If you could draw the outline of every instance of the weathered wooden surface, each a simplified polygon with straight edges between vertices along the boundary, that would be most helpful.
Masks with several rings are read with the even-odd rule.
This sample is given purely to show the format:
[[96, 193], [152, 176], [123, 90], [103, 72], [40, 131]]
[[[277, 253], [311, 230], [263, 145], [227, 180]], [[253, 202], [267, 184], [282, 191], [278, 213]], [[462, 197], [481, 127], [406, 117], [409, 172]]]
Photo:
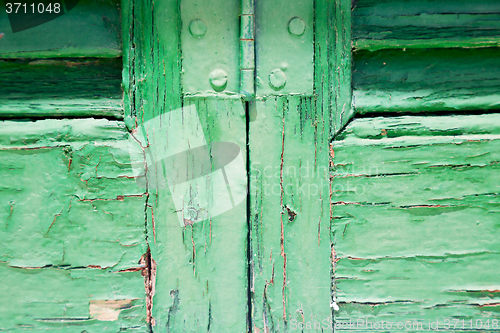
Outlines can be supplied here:
[[314, 83], [314, 91], [317, 96], [316, 107], [321, 108], [320, 112], [328, 115], [330, 122], [329, 129], [331, 138], [342, 129], [354, 115], [354, 109], [351, 104], [352, 94], [351, 82], [352, 78], [351, 67], [353, 62], [351, 48], [351, 14], [349, 1], [339, 0], [335, 1], [315, 1], [315, 26]]
[[178, 10], [178, 5], [176, 1], [163, 1], [155, 2], [154, 7], [151, 1], [137, 3], [123, 0], [122, 4], [123, 54], [123, 67], [124, 105], [125, 115], [129, 117], [125, 120], [132, 127], [137, 123], [141, 123], [166, 112], [182, 106], [181, 83], [181, 73], [180, 34], [171, 32], [180, 30], [180, 16]]
[[402, 0], [358, 0], [353, 2], [352, 20], [353, 24], [353, 45], [356, 50], [376, 50], [390, 48], [396, 49], [409, 48], [431, 48], [454, 47], [465, 48], [484, 47], [500, 47], [500, 5], [499, 1], [483, 0], [476, 1], [454, 0], [435, 1], [429, 0], [410, 1]]
[[[245, 332], [247, 324], [247, 263], [246, 242], [247, 238], [246, 209], [246, 199], [234, 208], [222, 214], [192, 225], [181, 227], [170, 197], [163, 199], [161, 191], [151, 191], [148, 206], [149, 214], [154, 214], [156, 234], [156, 243], [154, 248], [158, 251], [155, 258], [158, 268], [157, 285], [162, 287], [153, 305], [157, 332], [165, 329], [169, 332], [188, 331], [200, 331], [215, 332], [222, 331]], [[205, 135], [208, 143], [229, 141], [237, 144], [245, 155], [245, 114], [241, 99], [224, 99], [219, 96], [205, 99], [194, 98], [185, 100], [185, 104], [194, 104], [197, 108], [203, 128], [199, 135]], [[163, 275], [160, 269], [166, 270]]]
[[[53, 20], [38, 26], [22, 31], [13, 33], [4, 6], [0, 12], [0, 32], [3, 36], [0, 40], [0, 58], [43, 58], [66, 57], [116, 57], [121, 55], [121, 37], [120, 0], [80, 0], [76, 6], [65, 14]], [[17, 1], [9, 1], [14, 3]]]
[[[351, 54], [350, 49], [350, 1], [321, 1], [314, 4], [314, 27], [306, 24], [306, 29], [314, 30], [314, 68], [303, 67], [304, 72], [309, 69], [314, 73], [304, 73], [305, 79], [311, 74], [313, 78], [314, 95], [291, 94], [278, 96], [267, 96], [269, 89], [261, 89], [266, 82], [259, 82], [257, 86], [257, 101], [249, 104], [250, 211], [251, 243], [250, 281], [252, 310], [251, 314], [254, 331], [265, 332], [283, 332], [297, 329], [303, 323], [332, 319], [331, 301], [332, 295], [329, 225], [330, 211], [328, 202], [330, 194], [328, 170], [329, 144], [331, 137], [345, 125], [352, 116], [350, 85]], [[272, 44], [261, 46], [256, 38], [256, 50], [267, 46], [272, 52]], [[303, 15], [289, 10], [290, 17]], [[267, 33], [264, 29], [256, 35]]]
[[264, 332], [286, 332], [295, 323], [314, 320], [319, 321], [331, 317], [330, 303], [331, 297], [329, 219], [328, 144], [329, 140], [328, 111], [316, 108], [314, 99], [309, 97], [269, 97], [264, 101], [257, 101], [257, 117], [250, 125], [249, 145], [251, 166], [250, 186], [252, 247], [251, 270], [252, 314], [254, 329]]
[[316, 106], [323, 112], [327, 112], [330, 120], [330, 132], [331, 138], [341, 130], [354, 115], [354, 109], [351, 104], [352, 95], [351, 80], [351, 65], [352, 61], [351, 42], [351, 14], [349, 1], [340, 0], [336, 1], [315, 1], [315, 24], [314, 67], [314, 92], [317, 96]]
[[424, 326], [439, 319], [441, 329], [445, 319], [485, 320], [499, 319], [500, 289], [498, 277], [499, 247], [498, 235], [499, 175], [500, 114], [464, 116], [373, 118], [355, 119], [332, 144], [334, 155], [332, 170], [332, 197], [333, 213], [332, 234], [338, 261], [336, 265], [337, 301], [341, 309], [336, 315], [336, 321], [362, 320], [394, 322], [423, 322]]
[[355, 53], [353, 69], [353, 104], [357, 113], [409, 112], [417, 113], [421, 112], [498, 109], [500, 105], [500, 48], [495, 48], [478, 49], [382, 50], [377, 52], [361, 51]]
[[2, 74], [2, 80], [0, 80], [0, 116], [6, 118], [13, 117], [20, 118], [24, 117], [91, 116], [102, 116], [123, 118], [123, 94], [121, 86], [122, 66], [121, 59], [98, 59], [72, 60], [67, 59], [63, 60], [0, 60], [0, 70]]
[[[247, 235], [246, 216], [246, 203], [242, 202], [234, 209], [211, 219], [181, 228], [169, 189], [149, 188], [146, 215], [147, 241], [152, 253], [151, 263], [156, 265], [156, 277], [150, 281], [156, 284], [155, 294], [148, 293], [148, 298], [153, 298], [149, 312], [153, 331], [164, 332], [194, 331], [225, 332], [245, 332], [247, 324], [247, 286], [246, 267], [247, 258], [245, 244]], [[181, 83], [181, 25], [178, 1], [140, 1], [123, 4], [124, 29], [125, 87], [126, 123], [132, 128], [158, 116], [192, 104], [196, 106], [201, 124], [198, 134], [204, 136], [209, 144], [216, 141], [227, 141], [237, 143], [245, 157], [245, 109], [240, 99], [229, 96], [213, 94], [209, 97], [196, 97], [184, 98]], [[182, 127], [184, 125], [166, 123], [162, 126]], [[177, 142], [164, 142], [165, 148]], [[215, 35], [214, 44], [220, 42]]]
[[146, 195], [137, 189], [129, 161], [128, 144], [128, 133], [122, 123], [105, 120], [89, 119], [71, 120], [7, 121], [0, 122], [0, 205], [0, 218], [3, 222], [0, 231], [2, 246], [0, 252], [0, 275], [5, 286], [0, 293], [2, 301], [0, 331], [41, 330], [104, 332], [115, 332], [120, 329], [134, 328], [142, 332], [147, 332], [142, 258], [147, 249], [144, 230], [144, 208]]

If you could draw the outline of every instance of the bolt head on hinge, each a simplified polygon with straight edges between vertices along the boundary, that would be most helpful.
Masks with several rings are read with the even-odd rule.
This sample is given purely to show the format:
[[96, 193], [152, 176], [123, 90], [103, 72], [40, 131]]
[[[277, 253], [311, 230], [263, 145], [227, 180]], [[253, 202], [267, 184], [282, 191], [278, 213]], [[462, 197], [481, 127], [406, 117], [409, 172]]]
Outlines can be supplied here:
[[224, 90], [226, 88], [227, 84], [227, 74], [224, 70], [220, 69], [215, 69], [210, 73], [209, 80], [212, 87], [216, 92], [220, 92]]
[[207, 31], [207, 27], [205, 23], [205, 22], [200, 19], [196, 19], [192, 20], [189, 26], [189, 30], [192, 36], [195, 37], [199, 38], [203, 37], [206, 33]]
[[301, 18], [297, 17], [293, 17], [289, 22], [288, 29], [291, 35], [300, 36], [304, 33], [305, 29], [306, 26], [304, 21]]
[[280, 69], [275, 69], [270, 73], [269, 78], [269, 83], [271, 87], [272, 88], [277, 91], [282, 89], [285, 87], [286, 83], [286, 76], [284, 72]]

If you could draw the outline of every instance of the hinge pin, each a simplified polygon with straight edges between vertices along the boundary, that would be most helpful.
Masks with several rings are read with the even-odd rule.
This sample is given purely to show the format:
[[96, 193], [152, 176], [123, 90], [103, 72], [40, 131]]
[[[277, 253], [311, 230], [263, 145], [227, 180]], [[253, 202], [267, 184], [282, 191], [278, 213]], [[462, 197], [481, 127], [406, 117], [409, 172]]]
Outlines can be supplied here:
[[241, 0], [240, 31], [240, 92], [245, 100], [248, 101], [252, 99], [255, 95], [255, 86], [254, 82], [255, 72], [255, 46], [254, 35], [255, 37], [254, 28], [254, 0]]

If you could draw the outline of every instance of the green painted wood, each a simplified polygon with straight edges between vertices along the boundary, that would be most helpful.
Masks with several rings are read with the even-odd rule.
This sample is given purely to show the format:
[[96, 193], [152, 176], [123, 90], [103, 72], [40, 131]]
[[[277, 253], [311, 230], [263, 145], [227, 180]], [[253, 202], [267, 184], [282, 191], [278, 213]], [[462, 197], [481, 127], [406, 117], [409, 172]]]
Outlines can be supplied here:
[[331, 318], [331, 272], [329, 226], [329, 207], [328, 150], [329, 136], [328, 111], [315, 106], [314, 97], [269, 97], [256, 103], [257, 117], [250, 125], [250, 141], [251, 178], [250, 183], [252, 256], [251, 267], [252, 315], [255, 332], [285, 332], [298, 322]]
[[382, 49], [423, 48], [445, 48], [456, 47], [461, 48], [494, 47], [500, 46], [500, 5], [497, 1], [483, 0], [473, 2], [462, 0], [448, 0], [437, 2], [430, 0], [421, 1], [389, 0], [359, 0], [353, 2], [353, 45], [356, 50], [367, 50], [374, 51]]
[[2, 74], [2, 80], [0, 80], [0, 116], [5, 118], [12, 117], [25, 117], [90, 116], [102, 116], [123, 118], [123, 93], [121, 87], [122, 66], [121, 59], [100, 59], [70, 60], [6, 60], [0, 61], [0, 70]]
[[484, 49], [443, 49], [421, 50], [384, 50], [376, 52], [360, 51], [355, 53], [352, 76], [353, 94], [353, 103], [357, 113], [410, 112], [417, 113], [424, 112], [470, 110], [490, 110], [499, 108], [500, 82], [499, 78], [500, 70], [500, 48], [486, 48]]
[[[255, 332], [283, 332], [296, 329], [300, 322], [332, 320], [332, 309], [330, 304], [333, 298], [331, 251], [329, 229], [330, 225], [328, 160], [330, 138], [345, 125], [352, 116], [350, 85], [351, 52], [350, 39], [350, 1], [321, 1], [314, 4], [314, 61], [313, 84], [315, 96], [300, 95], [266, 96], [260, 97], [250, 106], [249, 123], [250, 172], [251, 274], [250, 278], [253, 328]], [[260, 90], [257, 85], [257, 94], [263, 95], [267, 90]], [[260, 46], [257, 38], [257, 51]]]
[[336, 1], [315, 1], [315, 34], [314, 67], [314, 91], [317, 96], [317, 106], [324, 112], [328, 112], [330, 123], [330, 129], [331, 137], [337, 134], [354, 115], [354, 109], [351, 104], [352, 99], [351, 76], [352, 59], [351, 32], [351, 14], [349, 1], [340, 0]]
[[[124, 104], [125, 122], [130, 130], [141, 124], [169, 110], [181, 107], [180, 46], [180, 37], [178, 33], [170, 33], [179, 30], [180, 20], [177, 1], [165, 1], [155, 2], [154, 7], [151, 1], [122, 1], [123, 55], [123, 68]], [[166, 223], [158, 223], [157, 229], [153, 222], [153, 209], [145, 209], [144, 216], [146, 232], [146, 242], [151, 250], [148, 264], [150, 270], [146, 277], [149, 287], [146, 291], [146, 318], [151, 331], [153, 325], [157, 323], [165, 328], [168, 316], [168, 308], [176, 306], [178, 302], [170, 296], [170, 291], [165, 288], [157, 288], [156, 275], [158, 280], [165, 279], [170, 272], [164, 264], [156, 264], [159, 251], [154, 243], [155, 233], [161, 241]], [[161, 200], [152, 201], [156, 207], [167, 199], [168, 192], [164, 190], [159, 195]], [[160, 221], [165, 221], [164, 210], [157, 209], [156, 218]], [[148, 194], [146, 202], [147, 207], [151, 206]], [[168, 15], [168, 19], [159, 19], [163, 15]]]
[[120, 1], [116, 0], [80, 0], [75, 7], [63, 15], [47, 23], [22, 31], [13, 33], [4, 6], [0, 12], [0, 32], [4, 35], [0, 40], [0, 58], [46, 58], [69, 57], [117, 57], [121, 55], [121, 45]]
[[[177, 1], [167, 1], [155, 2], [154, 6], [149, 2], [137, 2], [122, 1], [123, 53], [123, 75], [125, 120], [129, 127], [134, 127], [138, 124], [151, 119], [159, 115], [182, 106], [181, 87], [181, 67], [180, 34], [171, 32], [180, 30], [180, 19]], [[163, 18], [154, 21], [155, 15], [158, 15]]]
[[[500, 258], [498, 253], [480, 253], [467, 255], [421, 256], [414, 258], [387, 258], [383, 260], [360, 260], [340, 259], [337, 266], [342, 268], [342, 281], [339, 285], [340, 312], [335, 319], [339, 321], [353, 318], [373, 321], [400, 322], [424, 322], [428, 332], [428, 323], [439, 321], [439, 329], [445, 329], [445, 320], [462, 319], [466, 321], [487, 320], [499, 320], [498, 302], [499, 296], [497, 289], [491, 289], [499, 286], [496, 266]], [[450, 331], [461, 331], [461, 327], [455, 330], [451, 327]], [[354, 293], [364, 297], [351, 297]], [[349, 300], [344, 308], [343, 304], [344, 300]], [[364, 331], [362, 326], [358, 331]], [[480, 278], [477, 272], [481, 272]], [[391, 295], [390, 299], [385, 295]]]
[[498, 177], [499, 114], [468, 116], [368, 118], [353, 120], [332, 144], [334, 155], [332, 170], [333, 238], [338, 261], [336, 266], [337, 298], [340, 310], [336, 315], [336, 322], [352, 320], [423, 323], [439, 321], [442, 330], [446, 319], [499, 320], [498, 249], [498, 222], [499, 192]]
[[[156, 242], [155, 249], [159, 252], [155, 258], [158, 267], [165, 266], [165, 275], [158, 269], [157, 282], [158, 289], [153, 306], [155, 310], [156, 330], [161, 331], [166, 328], [168, 332], [189, 331], [198, 331], [217, 332], [222, 331], [245, 332], [247, 324], [247, 282], [246, 269], [247, 265], [246, 242], [247, 235], [246, 212], [246, 199], [227, 212], [191, 226], [180, 227], [178, 218], [170, 198], [162, 199], [162, 194], [159, 190], [150, 195], [148, 212], [155, 221]], [[219, 97], [185, 99], [186, 104], [194, 104], [197, 108], [203, 128], [199, 133], [207, 138], [208, 143], [229, 141], [239, 145], [245, 154], [245, 112], [240, 99], [224, 99]]]
[[29, 329], [43, 331], [52, 329], [64, 332], [71, 332], [79, 329], [89, 332], [115, 332], [120, 328], [134, 328], [147, 332], [142, 258], [147, 249], [144, 231], [144, 214], [145, 194], [137, 189], [133, 177], [128, 150], [128, 134], [122, 122], [89, 119], [68, 120], [2, 121], [0, 125], [0, 216], [1, 224], [0, 275], [6, 288], [2, 288], [0, 309], [1, 317], [0, 330], [15, 332]]
[[[147, 240], [152, 256], [151, 265], [156, 268], [155, 275], [150, 275], [150, 283], [157, 288], [148, 291], [148, 313], [153, 331], [163, 332], [196, 331], [219, 332], [245, 332], [247, 325], [247, 310], [246, 241], [247, 233], [245, 200], [230, 211], [203, 222], [181, 227], [169, 189], [149, 188], [146, 215]], [[241, 99], [214, 93], [209, 97], [184, 97], [181, 82], [181, 23], [178, 1], [140, 1], [123, 4], [123, 15], [129, 16], [124, 44], [125, 73], [124, 78], [126, 123], [132, 128], [158, 116], [191, 104], [196, 106], [202, 127], [197, 129], [200, 136], [205, 136], [207, 143], [226, 141], [237, 143], [246, 157], [245, 137], [245, 109]], [[162, 126], [182, 126], [182, 124], [169, 124], [167, 120]], [[163, 142], [165, 146], [178, 144], [175, 142]], [[219, 43], [215, 35], [214, 43]], [[183, 58], [190, 55], [182, 54]]]
[[[1, 306], [2, 320], [0, 324], [0, 330], [8, 332], [23, 332], [27, 331], [38, 332], [54, 331], [59, 332], [86, 332], [91, 333], [127, 331], [142, 332], [149, 332], [145, 323], [144, 280], [139, 272], [125, 272], [119, 273], [93, 268], [47, 267], [31, 269], [11, 267], [4, 263], [0, 263], [0, 276], [4, 285], [10, 287], [1, 289], [0, 296], [3, 301]], [[106, 309], [113, 314], [102, 315]]]

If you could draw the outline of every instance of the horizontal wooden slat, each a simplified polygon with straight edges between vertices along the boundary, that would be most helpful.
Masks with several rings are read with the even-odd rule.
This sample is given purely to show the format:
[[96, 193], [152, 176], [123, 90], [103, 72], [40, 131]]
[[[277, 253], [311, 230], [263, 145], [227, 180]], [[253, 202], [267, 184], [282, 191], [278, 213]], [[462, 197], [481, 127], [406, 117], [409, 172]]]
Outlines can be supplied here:
[[500, 48], [486, 48], [484, 49], [444, 49], [422, 50], [384, 50], [376, 52], [362, 51], [354, 53], [353, 82], [353, 103], [357, 113], [386, 112], [424, 112], [466, 110], [495, 109], [500, 108]]
[[13, 33], [4, 6], [0, 12], [0, 33], [5, 33], [0, 40], [0, 58], [27, 58], [82, 57], [116, 57], [121, 55], [121, 35], [120, 0], [80, 0], [76, 6], [63, 15], [43, 24], [26, 30]]
[[0, 260], [13, 266], [28, 267], [40, 267], [48, 265], [68, 265], [72, 267], [101, 266], [118, 270], [138, 267], [138, 261], [146, 251], [144, 221], [145, 194], [137, 186], [133, 177], [128, 150], [128, 134], [122, 123], [106, 120], [79, 119], [75, 120], [46, 120], [34, 122], [4, 121], [0, 123], [0, 220], [4, 221], [0, 231], [3, 246], [0, 251]]
[[0, 299], [9, 300], [0, 304], [0, 331], [16, 332], [24, 330], [74, 332], [114, 332], [131, 329], [135, 332], [147, 332], [144, 274], [146, 264], [143, 258], [147, 250], [144, 225], [146, 196], [135, 184], [128, 151], [128, 132], [122, 122], [88, 118], [70, 120], [0, 121], [0, 243], [0, 278], [2, 285]]
[[[74, 269], [51, 267], [30, 269], [10, 267], [4, 263], [0, 263], [0, 277], [3, 288], [0, 288], [0, 299], [4, 300], [0, 305], [0, 331], [11, 332], [85, 332], [92, 333], [125, 331], [142, 332], [150, 332], [145, 321], [144, 280], [140, 271], [115, 273], [95, 268]], [[30, 244], [23, 244], [28, 251]]]
[[121, 58], [113, 59], [100, 59], [91, 58], [83, 60], [0, 60], [0, 70], [2, 74], [0, 81], [0, 117], [28, 117], [79, 116], [109, 116], [119, 118], [123, 118], [123, 109], [121, 81], [121, 75], [122, 69]]
[[[339, 285], [339, 295], [344, 294], [350, 302], [369, 303], [379, 303], [399, 301], [414, 302], [422, 305], [433, 306], [453, 301], [464, 301], [470, 304], [483, 305], [500, 301], [499, 285], [496, 267], [500, 261], [500, 253], [475, 253], [464, 255], [430, 256], [420, 256], [416, 258], [408, 258], [398, 257], [396, 252], [394, 256], [377, 260], [354, 258], [342, 258], [338, 265], [343, 271], [337, 273], [337, 278], [342, 279]], [[472, 293], [468, 294], [464, 291], [481, 292], [487, 293], [489, 289], [493, 297], [480, 299]], [[481, 278], [477, 279], [479, 273]]]
[[[337, 300], [341, 309], [336, 314], [336, 321], [362, 320], [380, 323], [382, 321], [395, 323], [393, 329], [388, 331], [418, 332], [419, 330], [395, 329], [398, 322], [420, 322], [425, 324], [420, 331], [432, 332], [436, 330], [429, 329], [429, 323], [438, 320], [440, 329], [445, 329], [445, 320], [462, 319], [466, 321], [472, 319], [474, 324], [479, 319], [485, 322], [489, 319], [491, 328], [492, 320], [500, 321], [500, 296], [498, 278], [498, 265], [500, 258], [499, 253], [479, 253], [460, 256], [453, 255], [436, 257], [423, 256], [414, 258], [404, 258], [390, 257], [378, 260], [354, 259], [340, 259], [336, 267], [341, 267], [341, 271], [337, 271], [338, 286], [337, 291]], [[369, 331], [362, 326], [349, 331]], [[448, 331], [456, 331], [463, 332], [462, 327], [453, 330], [453, 325]], [[470, 324], [464, 328], [471, 328]]]
[[[468, 320], [500, 319], [500, 298], [497, 268], [500, 262], [498, 233], [500, 212], [500, 186], [498, 182], [500, 154], [500, 113], [464, 116], [372, 118], [354, 119], [332, 144], [333, 163], [332, 168], [332, 238], [338, 260], [335, 271], [337, 298], [340, 310], [335, 317], [337, 321], [361, 320], [394, 322], [440, 321], [442, 330], [445, 319], [462, 318]], [[358, 327], [359, 332], [367, 328]]]
[[437, 2], [430, 0], [417, 1], [395, 0], [354, 0], [355, 5], [352, 14], [353, 47], [358, 50], [364, 49], [372, 51], [387, 48], [431, 48], [454, 47], [485, 47], [500, 46], [500, 2], [489, 0], [470, 1], [462, 0], [445, 0]]
[[340, 245], [336, 254], [341, 257], [348, 257], [378, 259], [395, 255], [401, 257], [458, 255], [470, 253], [497, 252], [500, 248], [500, 240], [497, 234], [493, 232], [497, 227], [499, 212], [495, 212], [500, 206], [500, 195], [480, 195], [447, 200], [446, 204], [425, 205], [400, 207], [393, 202], [379, 205], [357, 204], [335, 205], [335, 210], [333, 215], [336, 220], [336, 228], [342, 232], [337, 237]]

